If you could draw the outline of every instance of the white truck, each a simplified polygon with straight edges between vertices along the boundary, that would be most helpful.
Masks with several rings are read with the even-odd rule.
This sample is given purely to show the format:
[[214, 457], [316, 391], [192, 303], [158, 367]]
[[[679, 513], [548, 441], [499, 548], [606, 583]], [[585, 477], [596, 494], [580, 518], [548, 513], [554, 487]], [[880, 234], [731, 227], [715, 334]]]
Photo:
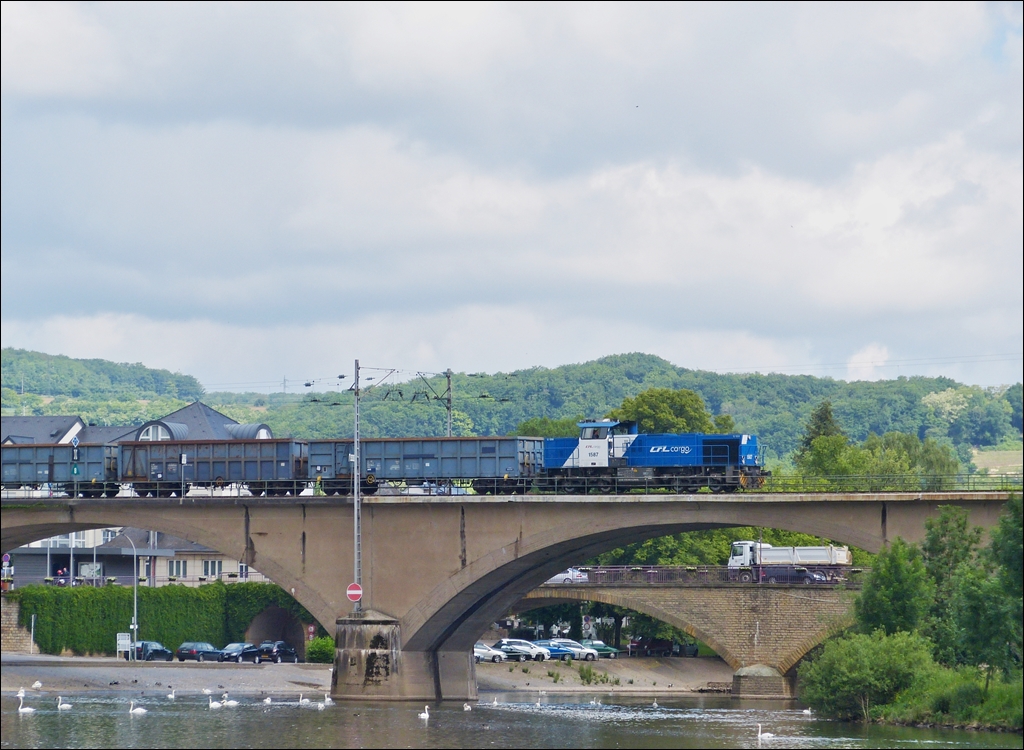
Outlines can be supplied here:
[[792, 583], [824, 583], [844, 581], [852, 563], [852, 556], [848, 547], [831, 545], [800, 547], [774, 547], [769, 544], [750, 541], [737, 541], [732, 544], [728, 567], [730, 580], [743, 582]]

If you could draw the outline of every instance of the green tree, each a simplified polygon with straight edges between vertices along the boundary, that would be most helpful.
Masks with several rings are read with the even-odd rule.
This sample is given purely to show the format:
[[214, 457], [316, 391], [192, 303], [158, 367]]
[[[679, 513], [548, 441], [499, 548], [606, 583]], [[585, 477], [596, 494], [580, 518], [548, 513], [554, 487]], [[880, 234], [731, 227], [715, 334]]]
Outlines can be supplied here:
[[1020, 433], [1024, 427], [1022, 410], [1022, 395], [1022, 383], [1018, 382], [1009, 388], [1004, 395], [1004, 398], [1010, 406], [1011, 412], [1011, 425]]
[[823, 436], [814, 439], [809, 449], [797, 457], [798, 468], [811, 476], [828, 477], [862, 476], [867, 474], [872, 464], [872, 456], [870, 452], [849, 444], [848, 438], [841, 435]]
[[917, 633], [898, 632], [888, 636], [879, 629], [872, 634], [851, 634], [845, 637], [829, 640], [818, 657], [801, 665], [799, 672], [802, 688], [800, 697], [825, 718], [869, 720], [871, 707], [888, 702], [933, 668], [928, 642]]
[[959, 646], [966, 662], [978, 666], [984, 665], [986, 671], [985, 692], [987, 693], [993, 671], [998, 669], [1008, 676], [1015, 663], [1019, 663], [1019, 648], [1014, 654], [1014, 644], [1020, 641], [1016, 636], [1012, 600], [1005, 595], [998, 577], [981, 567], [964, 564], [956, 577], [957, 587], [952, 604], [955, 613], [960, 639]]
[[1014, 634], [1012, 642], [1016, 661], [1020, 663], [1022, 655], [1022, 640], [1024, 640], [1024, 523], [1022, 523], [1022, 495], [1014, 493], [1006, 504], [997, 526], [991, 533], [991, 543], [987, 554], [997, 568], [999, 581], [1009, 608], [1009, 617], [1013, 620]]
[[805, 428], [804, 434], [800, 441], [796, 454], [798, 458], [811, 450], [814, 440], [821, 437], [846, 437], [833, 413], [833, 408], [831, 400], [825, 399], [812, 411]]
[[570, 417], [559, 419], [554, 419], [547, 417], [535, 417], [520, 423], [511, 434], [519, 436], [550, 437], [578, 437], [580, 433], [578, 422], [582, 421], [583, 417]]
[[608, 418], [624, 421], [636, 421], [640, 433], [684, 433], [688, 432], [709, 433], [714, 430], [711, 416], [707, 409], [703, 400], [696, 392], [686, 389], [675, 390], [663, 388], [652, 388], [640, 393], [634, 398], [626, 398], [620, 407], [612, 410], [607, 414]]
[[881, 630], [887, 634], [915, 631], [928, 612], [934, 589], [917, 547], [906, 543], [902, 538], [898, 537], [877, 555], [874, 566], [864, 585], [861, 595], [855, 601], [855, 610], [858, 624], [863, 633]]
[[935, 646], [935, 656], [939, 662], [951, 666], [963, 661], [960, 646], [962, 639], [960, 624], [953, 606], [953, 598], [957, 588], [957, 575], [975, 562], [976, 552], [982, 533], [980, 527], [970, 527], [968, 509], [953, 506], [941, 506], [938, 517], [925, 519], [926, 533], [922, 548], [922, 557], [935, 591], [925, 629]]

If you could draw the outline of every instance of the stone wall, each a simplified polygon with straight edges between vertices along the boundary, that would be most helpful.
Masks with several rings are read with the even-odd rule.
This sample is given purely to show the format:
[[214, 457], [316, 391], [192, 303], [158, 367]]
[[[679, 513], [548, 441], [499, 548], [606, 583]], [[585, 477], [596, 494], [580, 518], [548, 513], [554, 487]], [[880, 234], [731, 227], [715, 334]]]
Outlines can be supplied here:
[[36, 650], [32, 648], [31, 635], [29, 630], [19, 625], [18, 622], [20, 607], [17, 601], [10, 600], [4, 595], [0, 600], [0, 646], [3, 652], [22, 653], [30, 653]]

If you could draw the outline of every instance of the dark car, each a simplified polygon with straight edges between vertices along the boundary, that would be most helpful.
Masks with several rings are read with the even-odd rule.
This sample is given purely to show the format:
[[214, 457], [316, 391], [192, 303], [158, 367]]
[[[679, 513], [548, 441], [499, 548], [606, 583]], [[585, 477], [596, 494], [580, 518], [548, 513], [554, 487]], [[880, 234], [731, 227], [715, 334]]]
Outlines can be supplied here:
[[295, 663], [299, 661], [296, 650], [284, 641], [263, 641], [258, 648], [259, 657], [263, 660], [267, 660], [279, 663], [283, 661], [289, 661]]
[[180, 646], [175, 653], [179, 662], [189, 659], [201, 662], [208, 659], [213, 660], [219, 660], [221, 651], [208, 642], [184, 642]]
[[237, 642], [228, 644], [221, 651], [217, 661], [233, 661], [239, 663], [250, 661], [258, 665], [262, 661], [258, 647], [250, 643]]
[[150, 661], [159, 660], [172, 661], [175, 655], [160, 643], [155, 641], [136, 641], [131, 644], [131, 651], [125, 652], [125, 659], [129, 660], [133, 650], [137, 661]]

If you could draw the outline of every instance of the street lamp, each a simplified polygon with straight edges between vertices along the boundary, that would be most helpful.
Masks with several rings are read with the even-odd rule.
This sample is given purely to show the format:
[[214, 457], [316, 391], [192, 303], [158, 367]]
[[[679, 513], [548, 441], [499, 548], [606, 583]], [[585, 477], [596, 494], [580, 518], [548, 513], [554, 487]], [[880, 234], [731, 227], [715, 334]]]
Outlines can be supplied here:
[[133, 616], [131, 628], [133, 632], [132, 659], [136, 657], [134, 644], [138, 639], [138, 565], [137, 548], [129, 534], [126, 533], [125, 536], [131, 544], [133, 551]]

